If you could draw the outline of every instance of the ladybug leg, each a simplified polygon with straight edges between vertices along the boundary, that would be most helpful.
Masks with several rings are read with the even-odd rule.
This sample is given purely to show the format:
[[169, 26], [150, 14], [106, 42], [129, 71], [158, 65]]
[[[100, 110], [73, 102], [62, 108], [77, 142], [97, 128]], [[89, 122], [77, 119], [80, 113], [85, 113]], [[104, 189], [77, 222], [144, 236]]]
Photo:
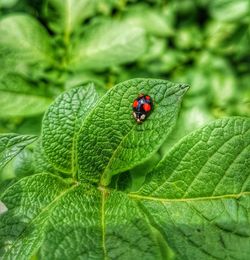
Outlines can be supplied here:
[[135, 120], [137, 120], [135, 112], [132, 112], [131, 115]]

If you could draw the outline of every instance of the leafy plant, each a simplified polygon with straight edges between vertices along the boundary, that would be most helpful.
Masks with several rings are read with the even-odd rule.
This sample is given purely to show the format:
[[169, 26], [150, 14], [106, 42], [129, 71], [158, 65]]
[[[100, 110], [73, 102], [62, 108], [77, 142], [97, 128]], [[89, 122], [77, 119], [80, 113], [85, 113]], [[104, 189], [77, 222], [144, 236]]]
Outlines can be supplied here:
[[[0, 0], [0, 224], [0, 259], [230, 259], [248, 259], [250, 245], [249, 214], [249, 139], [250, 92], [249, 85], [249, 0], [186, 0], [180, 1], [144, 0]], [[139, 93], [148, 93], [153, 99], [153, 110], [142, 124], [137, 124], [133, 118], [131, 105]], [[186, 83], [192, 87], [182, 99], [188, 88], [186, 84], [173, 84], [165, 79]]]
[[[137, 77], [152, 77], [186, 82], [193, 86], [186, 98], [181, 119], [182, 123], [192, 130], [212, 119], [235, 115], [249, 116], [249, 68], [247, 56], [249, 52], [249, 42], [248, 33], [249, 23], [248, 0], [235, 1], [227, 0], [210, 1], [202, 0], [183, 0], [183, 4], [172, 0], [168, 1], [108, 0], [44, 0], [40, 1], [20, 0], [0, 0], [0, 35], [5, 37], [0, 37], [0, 92], [1, 96], [0, 133], [15, 132], [23, 134], [39, 134], [41, 118], [51, 102], [62, 92], [74, 86], [94, 82], [99, 93], [103, 94], [111, 87], [119, 82]], [[194, 105], [198, 109], [201, 120], [196, 124], [188, 120], [187, 114], [192, 113]], [[178, 132], [176, 138], [177, 140], [185, 134]]]
[[[103, 97], [99, 98], [93, 84], [73, 88], [59, 96], [46, 112], [42, 124], [42, 133], [33, 157], [32, 168], [39, 168], [39, 173], [19, 179], [12, 185], [6, 185], [0, 198], [6, 208], [0, 217], [0, 253], [4, 259], [27, 259], [33, 256], [43, 259], [164, 259], [173, 258], [173, 251], [177, 258], [184, 259], [248, 259], [250, 251], [249, 242], [250, 233], [249, 224], [250, 214], [249, 203], [250, 187], [249, 176], [250, 162], [249, 158], [250, 146], [250, 119], [243, 117], [234, 117], [216, 120], [181, 139], [160, 161], [153, 159], [150, 172], [145, 176], [145, 180], [136, 191], [131, 191], [131, 183], [130, 174], [136, 175], [136, 169], [143, 169], [143, 164], [149, 165], [150, 158], [154, 156], [170, 133], [176, 122], [183, 96], [188, 88], [186, 84], [175, 84], [165, 80], [147, 79], [133, 79], [119, 84], [108, 91]], [[131, 104], [139, 93], [148, 93], [154, 100], [154, 109], [143, 124], [137, 124], [131, 114]], [[20, 151], [20, 146], [16, 146], [15, 155]], [[9, 152], [6, 145], [5, 153]]]

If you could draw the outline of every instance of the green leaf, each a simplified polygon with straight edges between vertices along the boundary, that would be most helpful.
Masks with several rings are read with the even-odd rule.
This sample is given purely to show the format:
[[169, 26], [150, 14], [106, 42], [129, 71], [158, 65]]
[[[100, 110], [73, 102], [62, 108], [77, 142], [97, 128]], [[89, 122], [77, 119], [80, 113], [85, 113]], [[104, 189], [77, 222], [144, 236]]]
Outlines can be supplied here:
[[48, 0], [46, 3], [45, 14], [49, 22], [50, 27], [57, 32], [63, 32], [67, 39], [73, 31], [81, 24], [83, 20], [89, 17], [94, 12], [96, 4], [96, 0], [64, 0], [66, 1], [58, 0]]
[[154, 35], [163, 37], [173, 33], [172, 25], [172, 21], [170, 19], [166, 19], [166, 14], [161, 11], [154, 8], [154, 9], [145, 5], [136, 5], [133, 7], [129, 8], [127, 13], [125, 14], [125, 18], [127, 22], [131, 24], [131, 26], [138, 26], [143, 28], [149, 33]]
[[18, 1], [19, 0], [0, 0], [0, 8], [10, 8], [14, 6]]
[[247, 259], [250, 253], [249, 243], [250, 239], [250, 162], [249, 158], [250, 150], [250, 119], [237, 117], [218, 120], [194, 132], [182, 139], [152, 171], [150, 177], [138, 193], [130, 194], [130, 198], [137, 199], [139, 205], [149, 217], [151, 223], [167, 238], [170, 245], [175, 251], [180, 259], [222, 259], [227, 257], [234, 259]]
[[249, 15], [249, 1], [247, 0], [240, 0], [236, 1], [232, 0], [212, 0], [209, 6], [211, 14], [213, 18], [217, 20], [226, 21], [234, 21], [240, 19], [245, 16]]
[[4, 180], [0, 179], [0, 194], [4, 194], [3, 193], [7, 188], [11, 186], [17, 181], [18, 181], [18, 178], [9, 178]]
[[[59, 180], [58, 177], [44, 174], [42, 175], [36, 175], [22, 179], [6, 190], [3, 195], [1, 193], [1, 199], [8, 210], [5, 214], [0, 215], [0, 255], [4, 255], [3, 258], [6, 259], [12, 258], [27, 259], [28, 255], [32, 256], [32, 250], [35, 250], [40, 241], [41, 237], [42, 228], [44, 228], [44, 223], [40, 223], [40, 227], [36, 226], [35, 219], [40, 216], [48, 214], [51, 209], [59, 198], [66, 192], [69, 185], [63, 181]], [[26, 236], [30, 232], [37, 236], [32, 239]], [[34, 228], [38, 228], [38, 231]]]
[[38, 88], [29, 83], [21, 77], [16, 75], [8, 74], [0, 79], [0, 96], [1, 94], [0, 105], [1, 108], [0, 113], [0, 118], [7, 118], [15, 116], [26, 116], [24, 117], [32, 116], [43, 113], [48, 107], [52, 100], [51, 98], [44, 96]]
[[165, 259], [168, 254], [168, 245], [161, 240], [167, 240], [179, 259], [222, 259], [227, 258], [248, 259], [250, 231], [249, 227], [250, 211], [249, 205], [250, 187], [249, 171], [250, 165], [249, 157], [250, 139], [250, 120], [245, 118], [231, 118], [216, 121], [182, 139], [164, 159], [155, 167], [143, 188], [137, 193], [125, 193], [81, 183], [68, 182], [54, 175], [45, 173], [26, 177], [6, 189], [0, 196], [1, 203], [8, 209], [0, 215], [0, 254], [5, 259], [26, 259], [36, 255], [41, 259], [70, 259], [79, 257], [85, 259]]
[[0, 198], [9, 211], [0, 216], [0, 254], [5, 259], [26, 259], [37, 253], [41, 259], [72, 259], [79, 257], [86, 259], [131, 259], [135, 258], [142, 259], [161, 259], [159, 246], [152, 230], [148, 222], [144, 220], [142, 213], [133, 201], [128, 199], [127, 195], [115, 191], [108, 193], [104, 190], [95, 189], [88, 185], [80, 184], [75, 184], [71, 185], [60, 178], [49, 174], [40, 174], [24, 178], [6, 190]]
[[[183, 96], [187, 89], [187, 86], [183, 84], [175, 84], [165, 80], [145, 79], [133, 79], [119, 84], [114, 87], [105, 95], [91, 112], [84, 122], [79, 135], [77, 147], [78, 161], [78, 165], [81, 179], [87, 179], [96, 182], [102, 177], [102, 184], [107, 185], [110, 181], [111, 176], [130, 169], [146, 160], [155, 153], [170, 132], [175, 123]], [[132, 116], [132, 103], [134, 99], [138, 97], [138, 93], [144, 93], [150, 95], [154, 101], [154, 109], [145, 122], [141, 124], [137, 124]]]
[[74, 88], [67, 92], [61, 94], [49, 108], [44, 117], [42, 127], [42, 145], [45, 155], [50, 163], [58, 170], [67, 173], [76, 173], [76, 160], [77, 160], [75, 151], [76, 149], [76, 143], [83, 120], [95, 105], [98, 98], [98, 96], [92, 83], [87, 85], [88, 86]]
[[5, 70], [13, 72], [14, 70], [19, 71], [25, 71], [27, 74], [27, 65], [39, 66], [43, 63], [51, 63], [51, 50], [49, 36], [45, 30], [35, 19], [30, 16], [22, 14], [15, 14], [6, 16], [0, 20], [0, 35], [3, 37], [0, 37], [0, 62], [2, 70], [1, 72], [2, 74]]
[[19, 153], [28, 145], [35, 141], [37, 137], [35, 136], [28, 135], [8, 134], [1, 134], [0, 137], [0, 169], [2, 168], [12, 159]]
[[146, 40], [144, 30], [140, 27], [131, 25], [130, 23], [121, 21], [107, 21], [103, 20], [101, 24], [95, 25], [90, 28], [83, 39], [75, 47], [72, 53], [70, 66], [76, 69], [86, 68], [96, 70], [106, 68], [115, 65], [134, 61], [144, 53], [146, 49]]

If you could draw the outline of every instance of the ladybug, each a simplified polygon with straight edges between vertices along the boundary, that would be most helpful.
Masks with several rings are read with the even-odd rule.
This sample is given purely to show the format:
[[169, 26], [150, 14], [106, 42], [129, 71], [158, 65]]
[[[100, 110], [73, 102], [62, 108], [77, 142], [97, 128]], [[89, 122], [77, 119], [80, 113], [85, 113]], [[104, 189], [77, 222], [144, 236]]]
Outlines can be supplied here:
[[133, 107], [133, 115], [137, 123], [141, 123], [145, 120], [147, 116], [151, 111], [153, 107], [153, 102], [152, 98], [148, 95], [140, 94], [133, 102], [132, 109]]

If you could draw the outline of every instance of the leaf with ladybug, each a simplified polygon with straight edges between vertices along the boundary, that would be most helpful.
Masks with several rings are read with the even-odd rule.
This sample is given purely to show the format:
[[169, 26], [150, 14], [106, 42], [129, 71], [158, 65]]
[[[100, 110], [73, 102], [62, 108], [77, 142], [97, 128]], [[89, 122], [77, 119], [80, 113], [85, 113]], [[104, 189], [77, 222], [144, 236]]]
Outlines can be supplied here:
[[[58, 171], [52, 172], [48, 166], [43, 172], [22, 178], [3, 190], [0, 196], [0, 255], [1, 259], [89, 259], [169, 259], [169, 247], [174, 250], [177, 259], [222, 259], [226, 258], [249, 259], [249, 200], [250, 190], [249, 167], [249, 147], [250, 122], [248, 118], [237, 117], [217, 120], [185, 137], [159, 162], [152, 167], [139, 191], [133, 192], [123, 192], [117, 188], [103, 186], [100, 181], [104, 172], [100, 163], [98, 169], [88, 166], [94, 176], [84, 174], [82, 162], [102, 161], [102, 157], [110, 158], [109, 173], [112, 177], [112, 170], [121, 171], [143, 161], [164, 140], [175, 122], [180, 104], [187, 87], [181, 84], [174, 84], [164, 80], [136, 79], [119, 84], [112, 89], [99, 101], [93, 85], [74, 88], [62, 94], [50, 107], [43, 121], [42, 141], [43, 155], [50, 165]], [[153, 102], [153, 108], [144, 121], [138, 124], [132, 115], [134, 99], [150, 96]], [[62, 170], [67, 177], [71, 174], [73, 178], [63, 178], [60, 174]], [[206, 243], [213, 240], [219, 243]], [[137, 93], [146, 93], [142, 97]], [[120, 162], [121, 167], [114, 168]], [[84, 140], [84, 133], [89, 139]], [[92, 156], [93, 160], [86, 158]], [[122, 146], [124, 153], [120, 150]]]
[[[171, 131], [176, 122], [183, 96], [188, 88], [187, 84], [176, 84], [165, 80], [149, 79], [132, 79], [119, 84], [114, 87], [103, 97], [89, 114], [83, 123], [78, 139], [77, 146], [79, 178], [96, 182], [100, 181], [104, 185], [108, 185], [112, 176], [121, 172], [128, 170], [150, 158], [157, 150]], [[140, 124], [136, 123], [133, 114], [139, 113], [140, 118], [139, 120]], [[145, 94], [138, 97], [138, 93], [145, 93]], [[145, 116], [142, 121], [143, 114]]]

